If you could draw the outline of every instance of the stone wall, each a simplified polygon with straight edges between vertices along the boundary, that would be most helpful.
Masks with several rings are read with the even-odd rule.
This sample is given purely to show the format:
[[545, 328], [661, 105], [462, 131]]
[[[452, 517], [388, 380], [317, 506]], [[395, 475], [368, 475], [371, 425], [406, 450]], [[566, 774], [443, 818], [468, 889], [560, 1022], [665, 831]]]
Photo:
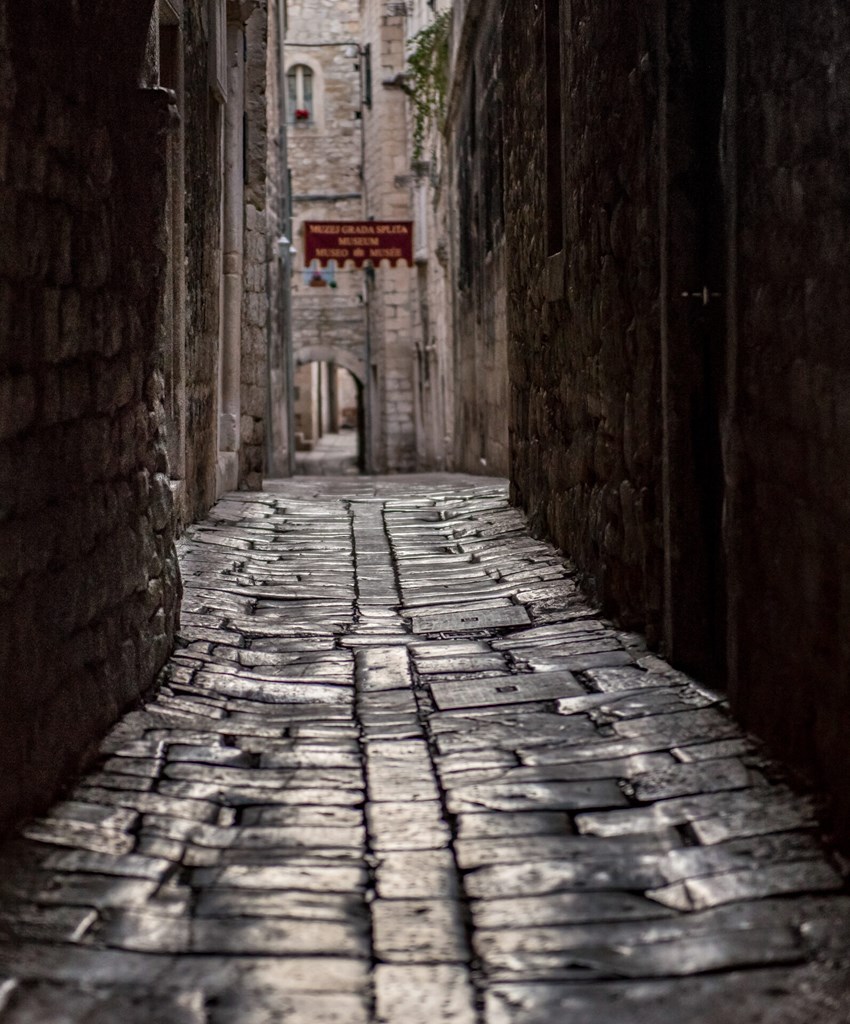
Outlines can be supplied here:
[[[418, 301], [415, 269], [402, 264], [393, 268], [385, 262], [371, 276], [368, 294], [371, 361], [372, 449], [373, 468], [379, 472], [407, 472], [421, 467], [415, 421], [416, 377], [415, 307]], [[411, 220], [410, 154], [405, 95], [398, 84], [405, 67], [405, 18], [378, 0], [368, 0], [362, 6], [362, 38], [370, 50], [371, 82], [371, 104], [364, 112], [365, 151], [364, 170], [367, 216], [380, 220]]]
[[459, 83], [453, 94], [450, 114], [453, 140], [451, 170], [452, 191], [457, 196], [452, 227], [456, 292], [454, 306], [454, 465], [468, 472], [505, 476], [509, 473], [507, 408], [508, 404], [507, 339], [503, 165], [502, 31], [499, 5], [478, 3], [465, 7], [465, 18], [456, 10], [454, 79]]
[[[416, 161], [413, 151], [413, 104], [407, 103], [408, 134], [411, 154], [410, 192], [413, 215], [416, 270], [416, 293], [413, 308], [413, 331], [415, 347], [415, 404], [418, 466], [433, 470], [448, 470], [454, 466], [455, 433], [454, 428], [454, 376], [452, 318], [453, 298], [450, 256], [452, 221], [454, 208], [449, 147], [439, 119], [427, 126], [422, 152]], [[408, 56], [418, 33], [433, 23], [434, 19], [453, 7], [451, 0], [414, 0], [408, 6], [406, 29]]]
[[31, 810], [77, 767], [91, 744], [149, 684], [170, 650], [180, 586], [172, 539], [172, 505], [165, 445], [161, 356], [154, 344], [165, 257], [166, 132], [169, 121], [168, 98], [161, 90], [140, 90], [152, 3], [58, 5], [39, 0], [26, 4], [0, 1], [0, 509], [0, 824]]
[[[405, 88], [406, 46], [411, 36], [434, 18], [434, 6], [423, 0], [389, 6], [384, 0], [293, 0], [288, 9], [287, 67], [304, 66], [312, 72], [314, 108], [310, 117], [290, 121], [288, 143], [293, 179], [294, 235], [297, 252], [293, 276], [293, 336], [296, 362], [334, 358], [365, 384], [363, 393], [366, 463], [377, 472], [399, 472], [448, 466], [447, 426], [451, 419], [449, 367], [446, 206], [439, 212], [431, 206], [431, 169], [412, 166], [412, 130]], [[304, 267], [301, 228], [305, 220], [363, 220], [414, 221], [415, 266], [339, 267], [318, 277]], [[435, 259], [434, 247], [442, 240], [441, 259]]]
[[[351, 369], [359, 379], [364, 375], [364, 358], [365, 311], [362, 296], [365, 290], [364, 282], [355, 279], [349, 283], [337, 270], [338, 287], [334, 289], [325, 286], [318, 288], [302, 287], [297, 293], [297, 337], [296, 357], [299, 362], [334, 361]], [[360, 285], [360, 292], [352, 294], [354, 285]], [[353, 269], [349, 267], [349, 275], [353, 274]]]
[[269, 144], [267, 130], [267, 97], [266, 92], [269, 31], [267, 10], [263, 6], [253, 12], [246, 25], [247, 57], [245, 72], [246, 141], [245, 198], [241, 369], [241, 420], [240, 481], [245, 488], [258, 490], [262, 487], [264, 459], [265, 423], [267, 418], [268, 360], [270, 301], [269, 261], [273, 258], [271, 230], [276, 222], [273, 212], [269, 210], [267, 194]]
[[[574, 0], [563, 14], [562, 38], [570, 38], [569, 55], [563, 51], [560, 100], [564, 142], [563, 215], [563, 258], [547, 260], [546, 88], [543, 5], [505, 4], [503, 32], [506, 244], [513, 500], [527, 509], [535, 531], [553, 538], [575, 559], [610, 614], [658, 639], [661, 603], [660, 494], [661, 489], [658, 312], [659, 267], [657, 150], [654, 141], [657, 113], [657, 60], [652, 7]], [[474, 286], [468, 268], [482, 263], [477, 249], [484, 241], [473, 232], [465, 250], [461, 236], [459, 267], [462, 285]], [[471, 188], [482, 203], [485, 184], [479, 179]], [[460, 224], [476, 220], [461, 205]]]
[[209, 4], [204, 0], [186, 0], [183, 26], [185, 45], [185, 129], [186, 133], [185, 232], [187, 279], [186, 316], [186, 481], [185, 514], [188, 522], [203, 516], [215, 500], [218, 441], [218, 365], [219, 357], [221, 265], [221, 138], [223, 110], [210, 88], [207, 53]]
[[[840, 782], [850, 768], [842, 730], [850, 709], [850, 645], [845, 624], [850, 613], [847, 466], [850, 460], [850, 367], [841, 326], [850, 302], [847, 168], [850, 113], [848, 14], [807, 0], [799, 5], [657, 2], [643, 6], [581, 0], [524, 5], [502, 4], [507, 312], [511, 398], [511, 470], [514, 501], [526, 507], [536, 530], [555, 539], [580, 566], [608, 613], [665, 647], [675, 661], [718, 683], [727, 680], [732, 704], [745, 723], [766, 737], [779, 754], [812, 771], [834, 793], [836, 831], [850, 845], [850, 797]], [[460, 226], [454, 254], [460, 287], [479, 311], [494, 301], [499, 285], [482, 270], [480, 205], [486, 188], [473, 151], [483, 86], [475, 56], [486, 45], [494, 5], [471, 0], [464, 7], [475, 28], [471, 38], [456, 40], [457, 194]], [[545, 31], [547, 17], [564, 46], [553, 78]], [[472, 407], [463, 435], [484, 408], [463, 385]], [[547, 97], [547, 78], [563, 84]]]
[[[309, 121], [294, 121], [289, 111], [288, 147], [292, 179], [293, 236], [296, 249], [291, 280], [293, 349], [296, 364], [338, 361], [352, 369], [362, 381], [365, 375], [366, 327], [365, 272], [350, 265], [314, 275], [304, 264], [303, 223], [308, 220], [361, 220], [364, 215], [363, 179], [362, 175], [361, 58], [358, 52], [359, 24], [358, 3], [353, 0], [298, 0], [288, 5], [286, 68], [303, 65], [313, 72], [313, 110]], [[318, 372], [299, 370], [299, 390], [320, 379]], [[315, 442], [322, 431], [318, 427], [298, 437], [299, 445]], [[299, 408], [318, 408], [318, 396], [301, 395]]]
[[266, 427], [267, 477], [284, 476], [290, 473], [289, 458], [290, 411], [288, 407], [289, 343], [288, 335], [290, 294], [287, 267], [287, 252], [279, 246], [278, 240], [290, 233], [287, 175], [288, 159], [285, 133], [282, 123], [283, 99], [281, 92], [283, 45], [282, 33], [284, 0], [271, 0], [268, 12], [265, 94], [266, 104], [266, 242], [268, 254], [267, 268], [269, 303], [268, 398], [269, 419]]
[[733, 703], [747, 724], [766, 734], [778, 752], [814, 768], [835, 794], [838, 828], [850, 847], [850, 792], [844, 782], [850, 772], [846, 727], [850, 712], [850, 542], [850, 358], [845, 323], [850, 302], [848, 205], [850, 201], [850, 13], [841, 5], [822, 5], [809, 0], [779, 7], [763, 0], [752, 5], [729, 5], [737, 30], [738, 176], [735, 335], [730, 349], [729, 378], [734, 393], [727, 444], [728, 510], [726, 540], [729, 579], [730, 687]]
[[279, 466], [286, 446], [286, 370], [282, 336], [285, 328], [276, 241], [280, 233], [281, 147], [279, 125], [279, 84], [278, 5], [276, 0], [252, 0], [225, 7], [231, 20], [219, 28], [227, 35], [226, 66], [213, 73], [211, 51], [218, 49], [212, 17], [217, 7], [206, 0], [183, 0], [180, 16], [184, 54], [184, 106], [185, 174], [184, 178], [186, 291], [185, 408], [186, 435], [185, 480], [181, 495], [183, 520], [192, 521], [206, 513], [219, 492], [231, 488], [259, 489], [268, 460]]

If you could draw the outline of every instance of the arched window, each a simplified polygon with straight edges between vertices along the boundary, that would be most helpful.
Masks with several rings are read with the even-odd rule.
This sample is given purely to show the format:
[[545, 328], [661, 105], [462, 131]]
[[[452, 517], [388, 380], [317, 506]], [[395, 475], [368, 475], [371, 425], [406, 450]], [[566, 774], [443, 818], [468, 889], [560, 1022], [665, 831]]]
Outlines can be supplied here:
[[287, 103], [287, 119], [289, 123], [308, 123], [314, 121], [314, 104], [313, 71], [304, 64], [295, 64], [287, 73], [288, 92]]

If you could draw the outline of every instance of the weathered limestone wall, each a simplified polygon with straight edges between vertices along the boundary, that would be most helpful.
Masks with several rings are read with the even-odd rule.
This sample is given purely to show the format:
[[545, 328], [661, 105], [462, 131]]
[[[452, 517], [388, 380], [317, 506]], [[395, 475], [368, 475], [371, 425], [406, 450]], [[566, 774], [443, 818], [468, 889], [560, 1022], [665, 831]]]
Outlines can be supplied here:
[[[372, 371], [373, 461], [376, 472], [405, 472], [420, 468], [415, 421], [415, 368], [414, 309], [417, 301], [416, 270], [403, 264], [391, 268], [386, 262], [376, 269], [368, 291]], [[362, 35], [371, 52], [371, 107], [364, 111], [366, 214], [379, 220], [412, 220], [410, 192], [410, 153], [404, 93], [396, 83], [405, 66], [405, 18], [378, 0], [367, 0], [362, 6]]]
[[[293, 198], [293, 238], [297, 251], [292, 263], [293, 348], [296, 365], [338, 361], [364, 380], [366, 343], [365, 272], [350, 265], [314, 275], [305, 267], [303, 225], [305, 221], [361, 220], [365, 214], [362, 177], [361, 58], [358, 52], [359, 28], [359, 4], [353, 0], [298, 0], [288, 5], [286, 68], [301, 65], [313, 72], [313, 106], [310, 120], [294, 121], [289, 111], [288, 142]], [[297, 439], [300, 447], [314, 443], [322, 433], [318, 424]], [[300, 390], [319, 379], [318, 373], [297, 372]], [[301, 395], [296, 409], [318, 404], [318, 396]]]
[[269, 145], [267, 127], [267, 58], [274, 62], [275, 52], [269, 49], [269, 12], [263, 7], [254, 11], [246, 23], [247, 59], [245, 71], [246, 145], [245, 198], [241, 370], [241, 419], [240, 482], [249, 489], [260, 489], [262, 485], [264, 460], [265, 422], [267, 418], [268, 355], [270, 304], [269, 262], [273, 257], [271, 232], [277, 221], [270, 208], [267, 189]]
[[[546, 112], [543, 7], [506, 3], [502, 36], [505, 98], [505, 208], [507, 265], [507, 315], [510, 354], [512, 499], [527, 509], [535, 530], [557, 540], [588, 576], [608, 612], [658, 638], [661, 598], [660, 504], [661, 467], [658, 317], [659, 260], [657, 151], [656, 147], [657, 75], [652, 8], [577, 0], [569, 5], [572, 21], [561, 29], [570, 40], [569, 60], [564, 52], [561, 101], [566, 158], [562, 185], [564, 270], [546, 260]], [[465, 258], [461, 247], [460, 267], [481, 263], [474, 250]], [[484, 201], [483, 183], [476, 184], [480, 203]], [[472, 217], [461, 208], [461, 225]]]
[[161, 91], [139, 89], [152, 3], [58, 5], [42, 0], [24, 4], [0, 0], [0, 471], [0, 817], [0, 824], [35, 808], [79, 763], [90, 745], [151, 682], [170, 650], [180, 587], [172, 539], [172, 505], [165, 446], [161, 356], [154, 344], [165, 257], [166, 130], [169, 120], [167, 96]]
[[402, 265], [398, 267], [383, 266], [377, 273], [374, 286], [370, 291], [373, 312], [372, 329], [373, 366], [379, 364], [378, 386], [376, 390], [375, 423], [379, 431], [373, 468], [377, 472], [409, 472], [421, 467], [418, 456], [414, 414], [414, 355], [412, 309], [415, 296], [410, 268]]
[[245, 242], [246, 265], [244, 271], [245, 291], [242, 310], [241, 395], [242, 401], [241, 414], [240, 483], [248, 489], [261, 490], [264, 464], [264, 421], [266, 417], [267, 375], [267, 350], [269, 303], [267, 272], [267, 223], [264, 213], [249, 203], [246, 209]]
[[[312, 288], [305, 284], [296, 291], [298, 326], [296, 357], [300, 362], [335, 361], [350, 368], [361, 379], [364, 368], [364, 349], [365, 315], [362, 296], [365, 292], [364, 283], [351, 267], [346, 275], [337, 270], [335, 289], [328, 287]], [[359, 292], [352, 294], [355, 286], [359, 286]]]
[[192, 521], [202, 516], [215, 500], [218, 439], [218, 384], [221, 272], [221, 187], [222, 177], [221, 126], [223, 111], [210, 89], [207, 52], [209, 4], [204, 0], [185, 0], [184, 27], [185, 51], [185, 121], [186, 143], [185, 223], [187, 282], [186, 335], [186, 519]]
[[503, 476], [509, 475], [508, 432], [507, 303], [503, 193], [503, 126], [501, 13], [497, 4], [476, 4], [455, 13], [455, 79], [459, 82], [451, 103], [452, 139], [451, 182], [457, 201], [453, 207], [453, 245], [456, 292], [454, 306], [454, 456], [457, 469]]
[[285, 130], [282, 122], [283, 100], [281, 93], [281, 73], [283, 13], [284, 0], [271, 0], [268, 10], [268, 33], [265, 88], [266, 110], [266, 238], [269, 305], [268, 388], [268, 418], [265, 441], [268, 462], [264, 474], [269, 477], [289, 475], [289, 441], [290, 419], [288, 405], [288, 306], [290, 299], [286, 259], [288, 254], [279, 252], [278, 239], [291, 231], [288, 222], [289, 205], [286, 172], [288, 165]]
[[[454, 380], [452, 314], [452, 281], [450, 265], [451, 219], [454, 208], [449, 151], [440, 122], [429, 125], [419, 160], [413, 159], [413, 104], [407, 102], [408, 142], [411, 163], [410, 192], [414, 224], [416, 275], [416, 294], [413, 309], [413, 332], [415, 348], [415, 405], [418, 465], [422, 469], [445, 470], [454, 467]], [[409, 15], [405, 23], [408, 55], [415, 35], [433, 23], [435, 17], [452, 8], [451, 0], [414, 0], [408, 5]]]
[[277, 0], [256, 0], [226, 7], [231, 19], [218, 28], [227, 37], [225, 66], [211, 73], [211, 50], [218, 49], [213, 13], [217, 8], [206, 0], [184, 0], [181, 18], [184, 47], [185, 221], [186, 293], [185, 414], [187, 443], [182, 515], [185, 522], [203, 516], [221, 490], [231, 487], [260, 488], [266, 462], [286, 446], [285, 367], [278, 258], [275, 241], [280, 233], [280, 157]]
[[841, 5], [822, 5], [809, 0], [779, 7], [766, 2], [731, 5], [738, 38], [738, 196], [736, 337], [730, 351], [729, 381], [735, 395], [727, 447], [729, 490], [726, 541], [729, 580], [730, 690], [734, 705], [746, 722], [766, 735], [781, 754], [812, 766], [833, 789], [839, 830], [850, 846], [850, 792], [844, 783], [850, 771], [846, 724], [850, 716], [850, 541], [850, 352], [845, 335], [850, 300], [848, 206], [850, 202], [850, 13]]
[[[293, 175], [294, 236], [297, 249], [292, 277], [295, 362], [300, 365], [312, 360], [335, 361], [363, 382], [367, 460], [374, 471], [391, 472], [445, 467], [449, 464], [451, 405], [449, 330], [447, 206], [437, 211], [433, 201], [437, 168], [412, 167], [411, 123], [405, 90], [406, 42], [435, 16], [426, 0], [390, 5], [380, 0], [333, 2], [329, 0], [296, 0], [289, 7], [286, 67], [303, 67], [312, 71], [313, 107], [309, 117], [290, 119], [288, 144]], [[382, 266], [364, 271], [350, 266], [315, 274], [304, 268], [302, 226], [305, 220], [363, 220], [413, 221], [417, 266]], [[442, 243], [438, 259], [434, 247]]]

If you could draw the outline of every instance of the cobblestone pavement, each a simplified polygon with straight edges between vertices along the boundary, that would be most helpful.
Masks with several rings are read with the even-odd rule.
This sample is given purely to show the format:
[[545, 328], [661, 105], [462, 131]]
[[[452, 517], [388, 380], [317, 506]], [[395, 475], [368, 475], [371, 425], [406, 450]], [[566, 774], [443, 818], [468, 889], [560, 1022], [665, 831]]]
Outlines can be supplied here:
[[186, 592], [181, 637], [157, 698], [125, 718], [102, 744], [100, 763], [47, 816], [29, 823], [0, 852], [0, 1022], [98, 1024], [656, 1024], [839, 1024], [850, 1021], [850, 899], [840, 863], [821, 847], [815, 797], [796, 791], [730, 718], [722, 701], [601, 620], [578, 591], [574, 574], [548, 546], [530, 538], [499, 481], [435, 477], [387, 480], [303, 479], [224, 499], [181, 543]]

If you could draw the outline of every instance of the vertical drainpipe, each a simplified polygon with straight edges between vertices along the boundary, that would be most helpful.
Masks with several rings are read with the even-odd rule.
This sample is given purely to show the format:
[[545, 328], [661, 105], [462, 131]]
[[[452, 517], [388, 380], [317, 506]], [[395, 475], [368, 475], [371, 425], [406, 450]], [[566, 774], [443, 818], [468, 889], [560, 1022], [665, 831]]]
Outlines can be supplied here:
[[244, 215], [244, 116], [244, 31], [241, 24], [230, 22], [227, 27], [228, 51], [228, 98], [225, 108], [224, 153], [224, 202], [222, 247], [223, 253], [223, 336], [221, 377], [222, 405], [219, 424], [219, 446], [225, 461], [224, 490], [238, 487], [241, 420], [241, 339]]
[[[375, 473], [373, 426], [372, 361], [372, 302], [371, 285], [374, 279], [374, 268], [364, 268], [365, 331], [364, 376], [362, 391], [364, 434], [363, 470], [368, 476]], [[366, 169], [366, 113], [372, 104], [372, 87], [371, 44], [358, 43], [358, 57], [360, 65], [359, 83], [360, 137], [360, 169], [364, 217], [369, 220], [370, 199]]]
[[372, 292], [371, 286], [372, 278], [367, 267], [364, 274], [366, 333], [365, 331], [365, 364], [362, 397], [364, 408], [364, 469], [367, 476], [375, 473], [372, 404]]

